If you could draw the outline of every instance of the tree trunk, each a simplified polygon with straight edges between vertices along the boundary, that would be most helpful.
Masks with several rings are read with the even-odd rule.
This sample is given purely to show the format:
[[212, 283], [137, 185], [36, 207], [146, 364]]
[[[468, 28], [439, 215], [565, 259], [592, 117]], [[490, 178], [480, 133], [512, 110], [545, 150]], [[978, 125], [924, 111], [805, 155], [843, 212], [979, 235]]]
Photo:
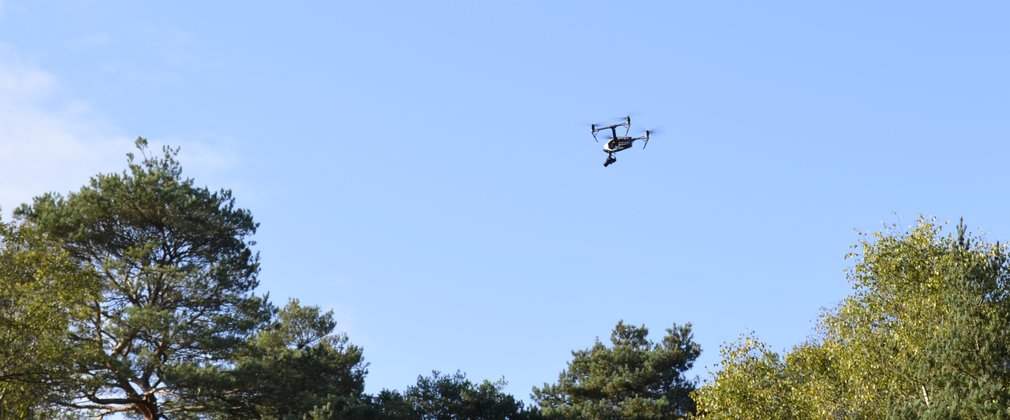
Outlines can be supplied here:
[[140, 414], [144, 416], [145, 420], [156, 420], [160, 417], [157, 405], [149, 402], [143, 402], [141, 403], [136, 403], [134, 407], [136, 411]]

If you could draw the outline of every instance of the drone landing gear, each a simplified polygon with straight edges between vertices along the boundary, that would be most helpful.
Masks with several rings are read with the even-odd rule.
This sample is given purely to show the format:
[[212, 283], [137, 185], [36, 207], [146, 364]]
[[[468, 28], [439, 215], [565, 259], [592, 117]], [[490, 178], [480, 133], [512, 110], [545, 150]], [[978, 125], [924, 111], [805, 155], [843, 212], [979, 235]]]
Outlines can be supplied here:
[[616, 157], [614, 157], [613, 153], [608, 153], [608, 157], [607, 158], [603, 164], [604, 168], [616, 162], [617, 161]]

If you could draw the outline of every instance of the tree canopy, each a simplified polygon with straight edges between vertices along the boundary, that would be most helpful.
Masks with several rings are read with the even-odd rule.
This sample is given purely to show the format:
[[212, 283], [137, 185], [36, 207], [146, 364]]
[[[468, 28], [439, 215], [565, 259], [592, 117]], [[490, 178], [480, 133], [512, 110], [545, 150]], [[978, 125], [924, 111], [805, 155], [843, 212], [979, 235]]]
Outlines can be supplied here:
[[598, 419], [623, 418], [668, 418], [683, 417], [694, 411], [694, 405], [688, 394], [694, 389], [694, 382], [684, 377], [702, 350], [693, 340], [690, 324], [670, 327], [661, 342], [655, 343], [647, 340], [648, 330], [645, 326], [635, 327], [620, 321], [612, 331], [610, 348], [598, 341], [589, 349], [574, 351], [572, 360], [559, 376], [558, 382], [534, 389], [533, 399], [539, 403], [544, 415], [550, 418], [575, 418]]
[[695, 394], [701, 417], [742, 418], [741, 413], [762, 413], [752, 417], [865, 418], [1010, 418], [1010, 329], [1010, 267], [1006, 247], [969, 236], [962, 222], [954, 234], [942, 235], [942, 227], [923, 219], [907, 233], [895, 229], [865, 237], [851, 256], [857, 261], [848, 274], [855, 292], [820, 318], [819, 337], [788, 352], [784, 359], [750, 337], [724, 348], [722, 369], [713, 375], [713, 380]]
[[251, 341], [232, 357], [228, 369], [190, 371], [176, 376], [191, 389], [206, 389], [210, 392], [192, 393], [187, 397], [194, 400], [203, 400], [215, 408], [214, 413], [225, 418], [301, 419], [303, 415], [323, 406], [343, 418], [367, 402], [363, 392], [366, 369], [361, 348], [350, 343], [346, 335], [333, 333], [336, 325], [331, 312], [323, 312], [317, 307], [303, 306], [296, 300], [290, 300], [286, 306], [275, 311], [270, 322], [260, 328]]
[[0, 223], [0, 344], [0, 400], [0, 418], [41, 416], [48, 404], [61, 398], [75, 372], [72, 365], [64, 362], [75, 352], [68, 333], [73, 320], [82, 318], [86, 303], [97, 295], [93, 271], [80, 269], [74, 261], [60, 246], [24, 226], [12, 223]]
[[403, 392], [384, 390], [374, 398], [374, 406], [377, 412], [371, 418], [414, 420], [490, 419], [513, 420], [540, 418], [537, 411], [526, 407], [523, 402], [501, 391], [506, 384], [503, 380], [493, 382], [486, 380], [480, 383], [474, 383], [461, 372], [449, 375], [434, 371], [430, 377], [419, 376], [416, 384], [409, 387]]
[[214, 192], [194, 186], [193, 180], [183, 178], [175, 150], [165, 147], [161, 156], [147, 156], [146, 140], [138, 138], [137, 147], [144, 157], [138, 161], [129, 154], [129, 169], [119, 174], [101, 174], [92, 178], [90, 184], [65, 197], [52, 193], [36, 197], [32, 204], [20, 207], [15, 213], [24, 224], [58, 242], [78, 264], [97, 274], [99, 293], [86, 303], [87, 311], [70, 326], [70, 339], [76, 352], [70, 358], [79, 377], [70, 407], [92, 409], [102, 412], [135, 412], [154, 419], [165, 413], [199, 410], [176, 397], [181, 393], [168, 379], [168, 371], [187, 365], [211, 365], [224, 361], [267, 315], [265, 301], [251, 293], [257, 284], [258, 260], [247, 239], [257, 230], [250, 213], [237, 207], [229, 190]]

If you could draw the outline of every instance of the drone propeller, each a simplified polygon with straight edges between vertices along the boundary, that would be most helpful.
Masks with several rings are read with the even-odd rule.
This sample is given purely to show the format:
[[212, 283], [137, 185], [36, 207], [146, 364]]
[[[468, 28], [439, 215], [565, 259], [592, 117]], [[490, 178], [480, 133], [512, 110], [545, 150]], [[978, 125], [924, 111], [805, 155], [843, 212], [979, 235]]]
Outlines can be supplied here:
[[644, 140], [643, 149], [646, 147], [651, 137], [651, 135], [660, 134], [662, 130], [654, 128], [652, 129], [645, 130], [643, 137], [640, 139]]

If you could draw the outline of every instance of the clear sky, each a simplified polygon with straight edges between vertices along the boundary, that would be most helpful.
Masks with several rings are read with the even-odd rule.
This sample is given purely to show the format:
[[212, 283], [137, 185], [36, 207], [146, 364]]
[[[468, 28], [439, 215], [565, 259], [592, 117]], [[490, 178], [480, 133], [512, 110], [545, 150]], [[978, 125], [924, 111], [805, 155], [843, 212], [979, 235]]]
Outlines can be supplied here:
[[[782, 351], [811, 336], [819, 312], [849, 294], [844, 256], [858, 239], [856, 231], [873, 232], [888, 224], [911, 225], [920, 214], [954, 222], [959, 217], [993, 241], [1010, 238], [1006, 186], [1010, 125], [1010, 3], [999, 1], [779, 1], [553, 2], [537, 1], [181, 2], [0, 0], [0, 178], [0, 202], [6, 220], [14, 206], [42, 192], [78, 189], [94, 173], [123, 170], [135, 136], [181, 147], [184, 172], [209, 188], [229, 188], [260, 223], [261, 289], [281, 305], [290, 297], [334, 311], [340, 328], [370, 361], [367, 390], [403, 389], [431, 370], [464, 371], [473, 379], [506, 377], [509, 392], [527, 400], [531, 387], [555, 381], [574, 351], [606, 339], [618, 320], [649, 326], [656, 341], [672, 323], [692, 323], [704, 352], [694, 373], [705, 379], [722, 343], [750, 330]], [[611, 121], [631, 113], [634, 128], [661, 128], [647, 149], [622, 151], [615, 166], [603, 168], [604, 152], [589, 134], [589, 122]]]

